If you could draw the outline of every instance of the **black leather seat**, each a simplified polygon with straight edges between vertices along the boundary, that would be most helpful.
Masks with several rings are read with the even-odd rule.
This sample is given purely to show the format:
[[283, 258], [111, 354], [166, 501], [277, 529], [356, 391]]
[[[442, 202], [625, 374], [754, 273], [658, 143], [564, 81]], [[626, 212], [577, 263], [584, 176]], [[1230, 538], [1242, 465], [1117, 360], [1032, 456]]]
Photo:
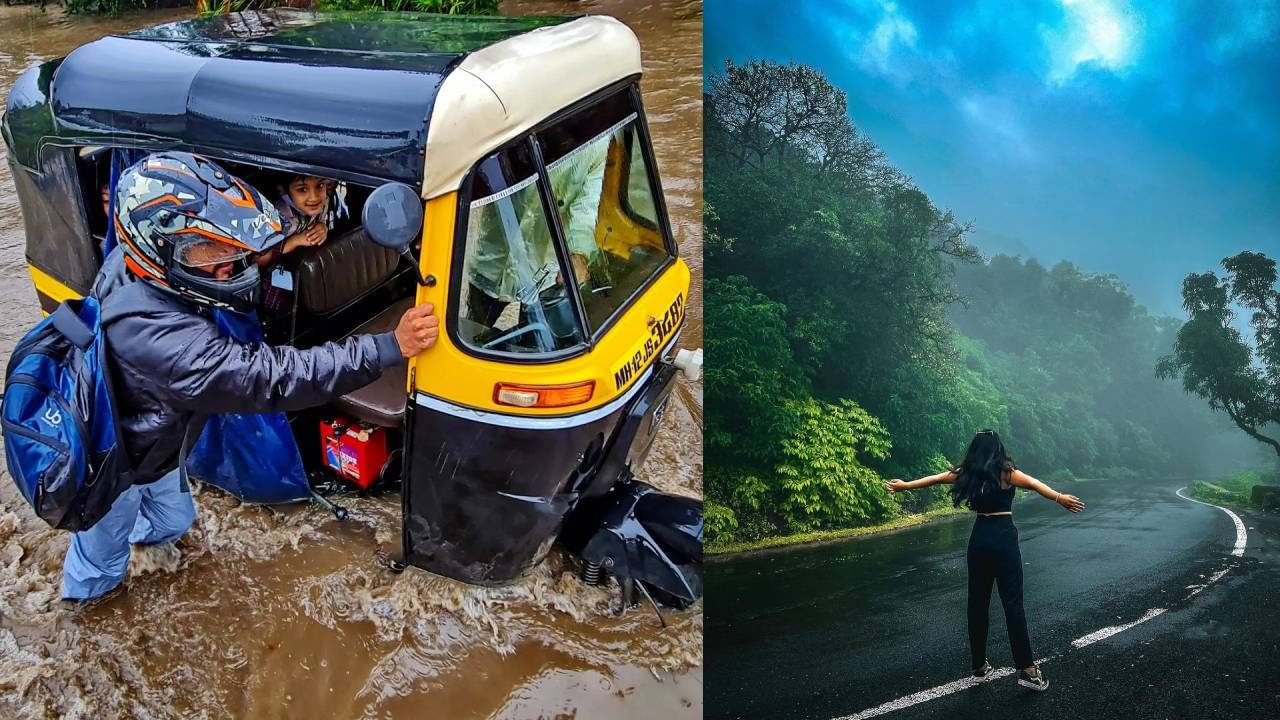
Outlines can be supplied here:
[[[360, 227], [329, 240], [320, 247], [299, 250], [295, 276], [299, 308], [313, 315], [325, 315], [338, 311], [390, 279], [397, 270], [400, 260], [399, 255], [372, 242]], [[374, 383], [338, 399], [334, 404], [351, 419], [385, 427], [401, 427], [406, 406], [407, 366], [400, 364], [386, 372]], [[407, 297], [353, 330], [352, 334], [379, 333], [394, 329], [401, 315], [414, 301]]]
[[399, 254], [377, 245], [367, 236], [361, 226], [336, 237], [332, 237], [318, 248], [307, 248], [297, 251], [296, 280], [300, 308], [312, 314], [324, 315], [340, 309], [386, 281], [393, 275], [399, 265]]
[[[384, 427], [401, 427], [407, 403], [407, 364], [401, 363], [385, 371], [380, 378], [369, 385], [339, 398], [334, 404], [349, 418]], [[413, 298], [407, 298], [391, 306], [355, 330], [353, 334], [375, 333], [386, 332], [395, 328], [401, 316], [414, 302]]]

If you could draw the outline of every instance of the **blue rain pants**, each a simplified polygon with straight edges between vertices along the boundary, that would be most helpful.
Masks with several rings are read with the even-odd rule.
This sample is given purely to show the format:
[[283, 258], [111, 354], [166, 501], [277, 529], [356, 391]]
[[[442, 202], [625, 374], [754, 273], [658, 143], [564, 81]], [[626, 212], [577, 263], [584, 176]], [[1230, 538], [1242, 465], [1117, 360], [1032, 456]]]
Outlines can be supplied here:
[[68, 600], [87, 600], [102, 596], [116, 587], [124, 580], [129, 561], [131, 544], [157, 544], [175, 540], [186, 532], [194, 522], [196, 510], [190, 493], [181, 488], [179, 471], [175, 469], [155, 482], [131, 487], [117, 498], [106, 515], [88, 530], [74, 533], [64, 562], [62, 598]]

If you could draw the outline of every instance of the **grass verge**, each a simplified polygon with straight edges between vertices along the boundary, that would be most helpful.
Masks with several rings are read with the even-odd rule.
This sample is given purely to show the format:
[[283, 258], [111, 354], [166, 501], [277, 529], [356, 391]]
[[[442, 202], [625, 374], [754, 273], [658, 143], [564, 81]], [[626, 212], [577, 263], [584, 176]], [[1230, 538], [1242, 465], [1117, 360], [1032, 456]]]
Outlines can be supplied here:
[[880, 525], [802, 533], [764, 538], [760, 540], [709, 545], [703, 550], [706, 556], [726, 555], [765, 549], [827, 542], [875, 534], [918, 525], [939, 518], [969, 513], [964, 507], [954, 508], [948, 506], [916, 514], [902, 516]]
[[[1246, 470], [1218, 479], [1213, 482], [1197, 481], [1192, 482], [1189, 487], [1189, 496], [1202, 501], [1222, 505], [1233, 505], [1245, 507], [1259, 507], [1254, 501], [1254, 486], [1274, 484], [1275, 480], [1274, 475], [1252, 470]], [[1263, 493], [1273, 498], [1275, 493]], [[1263, 502], [1275, 502], [1268, 499]]]
[[1228, 505], [1252, 507], [1249, 492], [1226, 488], [1220, 485], [1203, 481], [1193, 481], [1189, 487], [1189, 495], [1193, 498], [1205, 502], [1217, 505]]

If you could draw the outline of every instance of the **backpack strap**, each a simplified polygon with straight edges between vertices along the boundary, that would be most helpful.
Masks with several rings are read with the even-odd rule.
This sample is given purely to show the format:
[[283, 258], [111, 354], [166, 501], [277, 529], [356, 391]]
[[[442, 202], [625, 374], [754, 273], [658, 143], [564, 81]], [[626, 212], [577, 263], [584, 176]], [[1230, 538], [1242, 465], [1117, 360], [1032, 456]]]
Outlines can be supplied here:
[[67, 304], [63, 303], [49, 316], [53, 327], [81, 350], [85, 351], [92, 346], [95, 336], [94, 331], [82, 321], [78, 314]]
[[[160, 292], [147, 287], [142, 281], [132, 280], [114, 288], [99, 300], [101, 308], [101, 326], [104, 336], [107, 326], [120, 319], [149, 312], [158, 312], [182, 310]], [[163, 445], [156, 444], [133, 466], [132, 471], [135, 477], [150, 477], [155, 475], [157, 468], [170, 460], [172, 456], [162, 452]], [[112, 397], [114, 407], [120, 407], [115, 401], [115, 378], [109, 372], [107, 388]], [[183, 443], [179, 450], [180, 466], [185, 464], [183, 458], [189, 438], [184, 434]], [[185, 469], [181, 469], [181, 485], [185, 491], [187, 487]], [[109, 368], [112, 361], [109, 354], [103, 358]], [[198, 430], [190, 440], [192, 445], [199, 434]], [[117, 426], [117, 437], [122, 437], [120, 430]]]
[[[101, 325], [104, 327], [114, 321], [127, 316], [148, 312], [176, 311], [175, 302], [146, 287], [142, 281], [133, 281], [119, 288], [100, 301], [101, 313]], [[62, 303], [49, 315], [51, 323], [56, 330], [84, 352], [92, 346], [95, 336], [94, 330], [86, 324], [68, 303]]]

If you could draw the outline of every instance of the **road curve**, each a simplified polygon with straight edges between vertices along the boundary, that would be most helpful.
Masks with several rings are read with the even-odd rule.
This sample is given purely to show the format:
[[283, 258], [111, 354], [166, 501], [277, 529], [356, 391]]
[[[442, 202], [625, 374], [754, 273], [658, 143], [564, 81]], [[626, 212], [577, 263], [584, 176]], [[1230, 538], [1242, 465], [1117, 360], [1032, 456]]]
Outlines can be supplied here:
[[1248, 718], [1277, 707], [1280, 689], [1268, 670], [1280, 640], [1267, 598], [1280, 588], [1280, 578], [1267, 561], [1276, 554], [1280, 523], [1275, 513], [1233, 513], [1186, 498], [1173, 486], [1090, 482], [1067, 488], [1089, 501], [1089, 510], [1075, 517], [1037, 498], [1020, 499], [1014, 510], [1022, 541], [1028, 616], [1033, 645], [1052, 684], [1048, 693], [1032, 695], [1016, 688], [998, 601], [993, 600], [993, 624], [987, 654], [1003, 670], [976, 688], [966, 677], [964, 550], [971, 521], [965, 518], [837, 544], [767, 553], [715, 562], [708, 571], [706, 714], [707, 718], [861, 718], [985, 717], [1035, 703], [1037, 716], [1186, 717], [1189, 712]]

